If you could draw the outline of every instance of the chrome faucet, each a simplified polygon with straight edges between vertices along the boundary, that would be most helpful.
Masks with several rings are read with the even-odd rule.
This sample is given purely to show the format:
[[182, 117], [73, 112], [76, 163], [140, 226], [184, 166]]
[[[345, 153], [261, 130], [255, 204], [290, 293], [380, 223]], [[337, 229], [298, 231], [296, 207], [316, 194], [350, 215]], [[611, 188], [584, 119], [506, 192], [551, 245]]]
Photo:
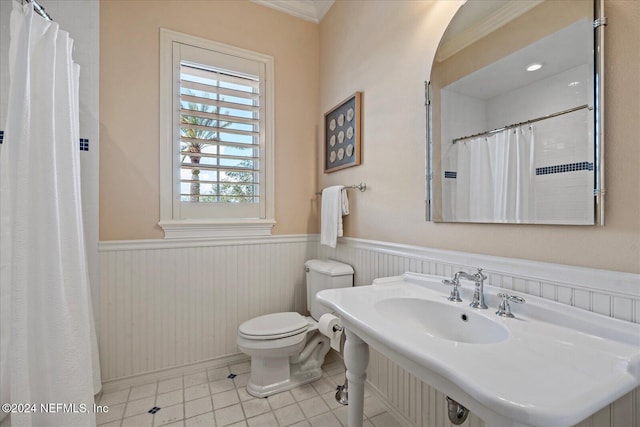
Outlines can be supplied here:
[[482, 269], [478, 269], [476, 273], [471, 275], [463, 271], [456, 272], [451, 280], [446, 279], [441, 282], [454, 287], [448, 300], [460, 302], [461, 301], [458, 290], [459, 280], [461, 277], [468, 280], [475, 282], [475, 289], [473, 299], [469, 306], [474, 308], [487, 309], [487, 305], [485, 304], [483, 290], [484, 280], [488, 278], [482, 273]]
[[459, 293], [458, 287], [460, 286], [459, 282], [459, 278], [456, 273], [456, 275], [451, 280], [447, 279], [443, 279], [441, 283], [448, 285], [453, 286], [450, 296], [448, 298], [449, 301], [458, 302], [462, 302], [462, 300]]
[[502, 299], [499, 304], [498, 309], [495, 314], [502, 317], [514, 318], [514, 315], [512, 314], [509, 302], [514, 302], [520, 304], [522, 304], [526, 302], [524, 298], [518, 296], [514, 296], [504, 293], [498, 293], [497, 296]]

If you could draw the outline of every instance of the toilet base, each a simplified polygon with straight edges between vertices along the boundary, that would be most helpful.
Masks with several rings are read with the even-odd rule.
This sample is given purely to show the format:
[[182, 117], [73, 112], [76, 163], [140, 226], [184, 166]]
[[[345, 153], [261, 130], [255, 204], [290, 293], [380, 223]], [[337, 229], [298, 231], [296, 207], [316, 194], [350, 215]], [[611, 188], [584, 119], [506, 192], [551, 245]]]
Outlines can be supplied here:
[[318, 333], [313, 333], [300, 354], [289, 357], [274, 357], [268, 358], [255, 356], [251, 357], [251, 371], [249, 380], [246, 387], [248, 393], [253, 396], [262, 398], [312, 382], [322, 377], [322, 365], [330, 347], [328, 338]]
[[315, 381], [322, 377], [322, 369], [315, 369], [310, 371], [299, 372], [295, 374], [290, 375], [286, 380], [265, 385], [259, 385], [252, 381], [251, 377], [247, 384], [246, 389], [249, 394], [255, 397], [263, 398]]

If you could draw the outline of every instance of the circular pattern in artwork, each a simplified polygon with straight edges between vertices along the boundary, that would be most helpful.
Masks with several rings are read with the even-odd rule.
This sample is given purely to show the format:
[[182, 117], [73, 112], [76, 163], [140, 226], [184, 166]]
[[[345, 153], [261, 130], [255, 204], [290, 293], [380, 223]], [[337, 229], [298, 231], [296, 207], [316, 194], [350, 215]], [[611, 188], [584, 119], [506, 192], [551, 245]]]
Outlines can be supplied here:
[[347, 157], [351, 157], [351, 156], [353, 153], [354, 148], [352, 144], [348, 144], [346, 148], [346, 153]]
[[359, 110], [360, 100], [360, 92], [355, 94], [325, 114], [324, 129], [324, 152], [325, 172], [332, 172], [336, 170], [360, 164], [360, 157], [359, 153], [360, 139], [359, 131], [360, 121], [360, 114]]
[[354, 132], [353, 127], [349, 127], [346, 133], [347, 139], [351, 139], [353, 136]]

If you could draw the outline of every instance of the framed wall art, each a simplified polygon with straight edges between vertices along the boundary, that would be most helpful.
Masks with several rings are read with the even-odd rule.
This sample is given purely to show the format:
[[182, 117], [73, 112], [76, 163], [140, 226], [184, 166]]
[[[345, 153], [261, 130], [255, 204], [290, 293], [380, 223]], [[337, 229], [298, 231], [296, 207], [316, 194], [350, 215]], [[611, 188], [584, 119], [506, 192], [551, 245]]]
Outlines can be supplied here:
[[325, 132], [324, 147], [325, 167], [324, 172], [328, 173], [361, 164], [361, 104], [362, 92], [356, 92], [325, 114]]

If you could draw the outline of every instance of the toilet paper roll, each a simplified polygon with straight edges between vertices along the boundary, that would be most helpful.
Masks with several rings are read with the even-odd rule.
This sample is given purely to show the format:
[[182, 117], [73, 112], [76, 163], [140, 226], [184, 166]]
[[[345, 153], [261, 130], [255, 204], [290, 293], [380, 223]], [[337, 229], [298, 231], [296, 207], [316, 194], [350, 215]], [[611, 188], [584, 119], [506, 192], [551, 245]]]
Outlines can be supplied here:
[[[330, 347], [339, 352], [340, 350], [340, 344], [342, 333], [342, 328], [339, 321], [339, 318], [331, 314], [323, 314], [319, 320], [319, 331], [330, 339]], [[334, 326], [339, 326], [339, 330], [334, 331]]]

